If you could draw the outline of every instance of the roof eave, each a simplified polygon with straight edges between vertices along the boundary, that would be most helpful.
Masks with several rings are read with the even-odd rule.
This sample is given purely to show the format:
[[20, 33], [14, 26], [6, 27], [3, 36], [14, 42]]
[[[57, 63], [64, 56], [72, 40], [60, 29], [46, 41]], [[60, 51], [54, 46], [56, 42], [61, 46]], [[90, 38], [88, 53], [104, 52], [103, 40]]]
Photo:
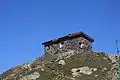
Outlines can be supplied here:
[[84, 37], [86, 37], [90, 42], [94, 42], [95, 40], [83, 32], [78, 32], [73, 34], [69, 34], [66, 36], [62, 37], [52, 40], [45, 42], [42, 43], [42, 45], [52, 44], [53, 43], [59, 41], [59, 39], [62, 39], [66, 37], [70, 37], [68, 38], [79, 35], [84, 35]]

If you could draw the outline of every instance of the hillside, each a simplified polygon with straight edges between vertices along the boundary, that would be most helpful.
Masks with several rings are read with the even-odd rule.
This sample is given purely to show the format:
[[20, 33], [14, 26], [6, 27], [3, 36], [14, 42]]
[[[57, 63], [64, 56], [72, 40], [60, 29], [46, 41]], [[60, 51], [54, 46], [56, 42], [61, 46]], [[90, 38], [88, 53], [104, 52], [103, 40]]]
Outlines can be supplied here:
[[72, 51], [71, 51], [64, 53], [64, 55], [60, 54], [59, 55], [57, 54], [52, 55], [52, 54], [41, 56], [43, 57], [38, 58], [34, 61], [23, 64], [15, 67], [7, 71], [0, 75], [0, 80], [117, 80], [118, 75], [117, 77], [118, 65], [117, 56], [115, 55], [109, 55], [102, 52], [92, 52], [90, 51], [82, 53], [75, 53]]

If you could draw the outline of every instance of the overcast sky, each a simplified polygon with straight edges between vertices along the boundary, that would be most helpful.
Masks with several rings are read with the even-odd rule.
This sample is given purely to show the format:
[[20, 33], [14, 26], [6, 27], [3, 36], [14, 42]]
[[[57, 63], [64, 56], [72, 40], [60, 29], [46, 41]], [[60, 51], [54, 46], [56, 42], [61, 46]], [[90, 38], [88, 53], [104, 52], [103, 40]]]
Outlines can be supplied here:
[[84, 32], [96, 40], [93, 44], [93, 50], [98, 52], [115, 53], [116, 53], [115, 42], [117, 38], [120, 42], [120, 0], [0, 0], [0, 73], [1, 73], [11, 68], [24, 63], [31, 61], [40, 56], [43, 55], [43, 47], [41, 44], [42, 42], [56, 38], [67, 35], [67, 34], [76, 32], [80, 31]]

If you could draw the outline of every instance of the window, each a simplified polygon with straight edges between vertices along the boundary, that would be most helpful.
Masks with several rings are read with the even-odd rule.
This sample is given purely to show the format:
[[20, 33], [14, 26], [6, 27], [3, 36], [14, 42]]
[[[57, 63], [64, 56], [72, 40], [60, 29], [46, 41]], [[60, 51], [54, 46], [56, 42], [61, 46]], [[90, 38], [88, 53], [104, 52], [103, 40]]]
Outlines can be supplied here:
[[46, 46], [46, 50], [49, 50], [50, 48], [50, 46]]
[[64, 44], [63, 40], [61, 43], [59, 43], [60, 48], [62, 48]]
[[84, 48], [84, 44], [81, 42], [79, 42], [80, 48]]
[[82, 48], [84, 48], [84, 44], [83, 43], [79, 46]]
[[59, 45], [61, 49], [63, 45], [60, 43], [59, 44]]
[[79, 46], [80, 45], [83, 43], [79, 42]]
[[64, 43], [65, 42], [61, 42], [62, 46]]

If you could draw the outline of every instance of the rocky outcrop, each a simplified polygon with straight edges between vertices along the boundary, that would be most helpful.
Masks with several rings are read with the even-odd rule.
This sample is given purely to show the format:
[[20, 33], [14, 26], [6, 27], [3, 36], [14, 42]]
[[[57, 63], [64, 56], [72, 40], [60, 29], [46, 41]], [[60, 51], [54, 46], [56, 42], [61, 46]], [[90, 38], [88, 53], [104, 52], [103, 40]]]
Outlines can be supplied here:
[[65, 52], [64, 55], [60, 55], [59, 53], [55, 55], [51, 54], [45, 55], [39, 58], [38, 58], [34, 61], [21, 65], [18, 66], [7, 71], [0, 75], [0, 80], [119, 80], [117, 79], [118, 77], [117, 73], [118, 69], [118, 64], [117, 55], [109, 55], [102, 52], [93, 52], [89, 51], [81, 53], [74, 53], [74, 51], [68, 51], [70, 52]]
[[36, 72], [36, 71], [30, 74], [31, 75], [26, 75], [20, 78], [19, 80], [37, 80], [40, 76], [39, 72]]
[[72, 73], [73, 77], [80, 76], [81, 76], [81, 74], [90, 75], [94, 72], [97, 71], [97, 68], [90, 68], [86, 66], [79, 68], [74, 68], [70, 71], [74, 72]]

